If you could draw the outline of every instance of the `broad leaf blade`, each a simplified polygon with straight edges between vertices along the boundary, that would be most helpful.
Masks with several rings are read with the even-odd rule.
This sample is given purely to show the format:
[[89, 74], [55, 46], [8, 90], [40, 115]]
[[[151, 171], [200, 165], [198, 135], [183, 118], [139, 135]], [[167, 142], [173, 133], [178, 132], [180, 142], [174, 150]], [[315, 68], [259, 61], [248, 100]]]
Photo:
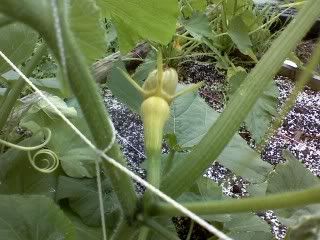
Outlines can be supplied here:
[[[302, 190], [320, 184], [319, 179], [315, 176], [301, 163], [289, 152], [285, 151], [284, 156], [287, 161], [284, 163], [278, 164], [274, 172], [271, 173], [268, 182], [269, 182], [267, 190], [268, 194]], [[275, 210], [280, 220], [289, 227], [295, 227], [299, 225], [309, 218], [320, 217], [320, 204], [315, 204], [307, 206], [298, 208], [283, 209]]]
[[248, 115], [245, 121], [246, 126], [252, 135], [252, 136], [256, 142], [260, 142], [262, 138], [266, 132], [271, 123], [272, 119], [277, 113], [277, 107], [278, 103], [279, 91], [275, 83], [276, 82], [272, 82], [268, 88], [264, 91], [262, 95], [256, 103], [251, 111]]
[[228, 27], [228, 34], [241, 52], [242, 53], [249, 56], [254, 60], [257, 61], [257, 60], [252, 50], [252, 43], [248, 33], [247, 27], [240, 16], [234, 16], [231, 20]]
[[[0, 156], [0, 194], [38, 194], [45, 195], [49, 197], [54, 199], [56, 191], [58, 175], [60, 174], [60, 171], [58, 170], [50, 174], [45, 174], [38, 171], [33, 168], [30, 163], [27, 156], [26, 152], [14, 149], [10, 149]], [[36, 134], [30, 138], [24, 140], [18, 144], [22, 146], [32, 146], [40, 144], [43, 140], [43, 134]]]
[[107, 82], [109, 88], [116, 97], [132, 109], [133, 111], [138, 112], [140, 111], [140, 107], [142, 103], [143, 99], [143, 98], [139, 92], [134, 88], [124, 76], [121, 72], [121, 70], [126, 71], [122, 63], [118, 63], [114, 64], [111, 74], [111, 79], [109, 79], [108, 84]]
[[[38, 34], [26, 25], [19, 23], [14, 23], [16, 24], [11, 24], [0, 29], [0, 48], [3, 53], [16, 65], [20, 65], [22, 63], [30, 57], [34, 49], [38, 36]], [[0, 75], [6, 72], [12, 68], [1, 58], [0, 61]]]
[[76, 230], [76, 239], [79, 240], [101, 240], [102, 238], [102, 229], [98, 227], [90, 227], [84, 224], [81, 219], [72, 212], [70, 211], [66, 211], [64, 208], [64, 212], [68, 217], [73, 224]]
[[[192, 147], [199, 143], [199, 142], [219, 116], [219, 114], [212, 109], [197, 95], [192, 93], [180, 97], [173, 102], [171, 108], [171, 114], [166, 127], [166, 133], [174, 133], [177, 139], [177, 143], [182, 147]], [[264, 181], [267, 174], [272, 168], [272, 166], [266, 162], [262, 161], [258, 154], [246, 144], [246, 143], [237, 133], [217, 159], [212, 159], [212, 161], [217, 160], [223, 165], [232, 170], [235, 174], [240, 175], [246, 179], [254, 183]], [[215, 146], [213, 142], [211, 146]]]
[[112, 19], [116, 27], [118, 34], [120, 48], [122, 52], [126, 52], [134, 47], [138, 40], [144, 39], [157, 42], [163, 44], [167, 44], [171, 39], [175, 31], [178, 14], [178, 0], [165, 0], [161, 1], [155, 0], [142, 1], [136, 0], [99, 0], [98, 3], [100, 5], [103, 12], [107, 12]]
[[76, 42], [77, 42], [82, 52], [86, 58], [88, 65], [90, 65], [96, 60], [102, 57], [106, 50], [106, 32], [101, 21], [101, 16], [100, 11], [96, 4], [95, 0], [72, 0], [70, 6], [70, 14], [69, 18], [70, 22], [70, 26], [74, 34]]
[[[100, 226], [100, 217], [99, 202], [96, 179], [78, 179], [61, 176], [59, 179], [59, 182], [57, 196], [57, 200], [65, 199], [69, 199], [69, 204], [73, 211], [77, 213], [81, 218], [83, 222], [89, 226]], [[104, 200], [105, 214], [112, 214], [116, 212], [118, 213], [118, 202], [116, 196], [112, 190], [111, 186], [107, 181], [103, 181], [103, 192]], [[116, 221], [114, 221], [109, 224], [116, 224]]]
[[190, 19], [189, 19], [182, 22], [187, 31], [195, 38], [200, 40], [204, 37], [210, 37], [211, 35], [211, 31], [208, 17], [204, 14], [195, 13]]
[[268, 225], [266, 221], [263, 220], [257, 216], [252, 213], [245, 213], [241, 214], [233, 214], [231, 215], [231, 219], [230, 221], [225, 223], [224, 225], [225, 231], [227, 228], [230, 232], [226, 234], [236, 240], [253, 240], [255, 239], [268, 240], [272, 239], [273, 236], [270, 230], [270, 226]]
[[51, 200], [43, 196], [38, 196], [0, 195], [0, 225], [1, 239], [12, 240], [31, 240], [40, 239], [55, 240], [59, 239], [68, 240], [76, 240], [75, 231], [74, 227], [67, 217], [63, 213], [59, 207]]

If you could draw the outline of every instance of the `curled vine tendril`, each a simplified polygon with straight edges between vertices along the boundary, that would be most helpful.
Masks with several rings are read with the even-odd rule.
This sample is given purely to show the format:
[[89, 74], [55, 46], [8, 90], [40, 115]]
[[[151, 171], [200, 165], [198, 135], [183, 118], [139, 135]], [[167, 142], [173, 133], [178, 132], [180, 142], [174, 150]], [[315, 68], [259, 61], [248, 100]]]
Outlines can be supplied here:
[[[54, 171], [58, 168], [59, 164], [59, 159], [56, 153], [48, 149], [40, 149], [42, 150], [38, 150], [32, 157], [31, 151], [28, 151], [28, 157], [31, 165], [37, 170], [43, 173], [50, 173]], [[43, 155], [47, 156], [45, 157], [39, 158]], [[40, 165], [41, 163], [41, 167]]]
[[[37, 170], [43, 173], [50, 173], [57, 169], [59, 165], [59, 159], [57, 155], [52, 151], [48, 149], [43, 149], [43, 147], [47, 145], [50, 140], [51, 140], [52, 134], [51, 130], [48, 128], [43, 128], [44, 133], [45, 131], [45, 136], [46, 138], [44, 142], [38, 145], [34, 146], [22, 146], [8, 142], [4, 140], [0, 139], [0, 144], [4, 145], [11, 148], [23, 151], [26, 151], [28, 154], [28, 158], [32, 166]], [[36, 153], [32, 155], [31, 153], [32, 151], [36, 151]], [[44, 158], [39, 157], [44, 155], [48, 156]], [[41, 162], [41, 167], [40, 165]]]

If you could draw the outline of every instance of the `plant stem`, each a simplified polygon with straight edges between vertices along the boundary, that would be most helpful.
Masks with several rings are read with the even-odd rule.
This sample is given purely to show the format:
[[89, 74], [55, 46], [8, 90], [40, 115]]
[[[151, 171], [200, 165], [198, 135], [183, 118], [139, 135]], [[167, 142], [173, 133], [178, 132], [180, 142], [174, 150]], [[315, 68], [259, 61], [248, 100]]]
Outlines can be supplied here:
[[189, 220], [191, 221], [190, 224], [190, 225], [187, 237], [186, 236], [186, 240], [190, 240], [191, 238], [194, 226], [194, 221], [193, 220]]
[[150, 234], [150, 229], [144, 226], [140, 228], [140, 232], [138, 238], [138, 240], [147, 240], [148, 238], [149, 232]]
[[[26, 84], [24, 80], [20, 77], [14, 84], [8, 95], [2, 105], [0, 109], [0, 129], [2, 129], [5, 125], [10, 114], [15, 105], [17, 100], [20, 96], [20, 95]], [[46, 52], [47, 48], [46, 44], [42, 44], [36, 51], [29, 62], [27, 63], [25, 68], [23, 72], [27, 76], [29, 76], [37, 66], [39, 63], [42, 57]]]
[[[111, 141], [113, 134], [113, 130], [110, 118], [107, 112], [98, 88], [83, 56], [78, 47], [70, 30], [64, 13], [59, 6], [59, 20], [61, 24], [60, 34], [56, 32], [53, 11], [50, 4], [43, 2], [24, 0], [2, 0], [0, 6], [0, 11], [6, 15], [31, 26], [39, 32], [44, 38], [63, 68], [70, 86], [78, 101], [96, 145], [99, 149], [103, 150]], [[137, 199], [132, 180], [128, 176], [117, 169], [107, 162], [103, 160], [103, 164], [110, 177], [113, 188], [119, 200], [126, 221], [130, 222], [134, 216]], [[116, 142], [107, 153], [112, 158], [118, 161], [121, 165], [126, 165], [118, 144]], [[62, 35], [63, 52], [58, 45], [62, 43], [57, 41], [57, 33]], [[62, 62], [62, 57], [66, 60], [64, 65]], [[64, 56], [60, 56], [62, 51]]]
[[[246, 212], [250, 212], [274, 209], [299, 207], [304, 205], [320, 203], [320, 187], [314, 187], [309, 189], [300, 191], [289, 192], [249, 198], [241, 199], [224, 200], [214, 201], [198, 202], [186, 203], [182, 205], [187, 208], [191, 211], [199, 215], [220, 214], [231, 213]], [[172, 205], [163, 203], [159, 203], [152, 206], [149, 210], [149, 214], [154, 215], [177, 216], [181, 215], [181, 212], [173, 207]]]
[[133, 229], [133, 227], [128, 225], [127, 221], [123, 219], [121, 219], [119, 224], [116, 229], [115, 233], [112, 235], [111, 240], [129, 240], [133, 238], [135, 234], [133, 233], [138, 229]]
[[172, 240], [177, 240], [181, 239], [177, 237], [176, 234], [168, 230], [154, 220], [150, 218], [147, 218], [143, 220], [143, 224], [147, 226], [164, 237], [165, 239]]
[[[83, 56], [78, 49], [76, 44], [73, 40], [72, 34], [65, 27], [64, 32], [65, 36], [64, 39], [66, 59], [68, 59], [66, 62], [67, 66], [66, 67], [69, 84], [78, 101], [85, 118], [93, 137], [97, 147], [100, 149], [105, 149], [110, 142], [114, 133], [111, 125], [111, 121], [99, 92], [99, 90], [87, 66]], [[110, 178], [113, 187], [118, 197], [120, 204], [125, 215], [126, 220], [131, 221], [135, 211], [137, 199], [132, 180], [125, 174], [118, 170], [106, 161], [103, 161], [104, 168], [110, 176]], [[114, 144], [111, 149], [107, 153], [108, 155], [123, 165], [127, 165], [126, 164], [120, 151], [118, 144]]]
[[[293, 49], [311, 27], [314, 22], [318, 17], [320, 13], [320, 9], [318, 6], [319, 0], [314, 0], [307, 2], [297, 15], [295, 20], [291, 22], [269, 49], [253, 70], [250, 73], [238, 89], [223, 112], [192, 152], [187, 156], [186, 160], [175, 165], [175, 166], [162, 181], [161, 189], [169, 195], [173, 197], [178, 197], [181, 193], [189, 188], [195, 181], [212, 163], [217, 158], [234, 135], [245, 118], [261, 94], [275, 75], [290, 51]], [[189, 163], [187, 166], [185, 162]]]

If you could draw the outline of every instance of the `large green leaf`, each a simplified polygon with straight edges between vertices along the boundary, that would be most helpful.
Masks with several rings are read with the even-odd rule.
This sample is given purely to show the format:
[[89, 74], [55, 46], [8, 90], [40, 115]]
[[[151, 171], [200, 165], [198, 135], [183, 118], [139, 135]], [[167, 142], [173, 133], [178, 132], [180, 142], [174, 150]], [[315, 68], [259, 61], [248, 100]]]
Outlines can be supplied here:
[[133, 48], [139, 40], [144, 39], [157, 42], [163, 44], [167, 44], [171, 39], [175, 31], [178, 14], [178, 0], [165, 0], [161, 1], [155, 0], [142, 1], [138, 0], [98, 0], [98, 3], [101, 7], [102, 11], [110, 16], [117, 30], [119, 41], [121, 51], [126, 52]]
[[225, 223], [224, 225], [224, 229], [229, 231], [230, 232], [226, 234], [233, 239], [238, 240], [253, 240], [255, 239], [268, 240], [272, 239], [273, 236], [270, 230], [270, 226], [263, 220], [257, 216], [252, 213], [243, 213], [241, 214], [232, 214], [231, 216], [231, 220]]
[[273, 172], [271, 172], [269, 178], [268, 183], [267, 193], [278, 193], [292, 191], [302, 190], [311, 187], [320, 183], [319, 179], [315, 176], [301, 163], [290, 153], [286, 150], [283, 155], [287, 161], [283, 163], [278, 164]]
[[70, 13], [69, 18], [70, 22], [70, 26], [74, 34], [76, 40], [79, 46], [87, 60], [89, 66], [96, 60], [100, 58], [105, 55], [106, 49], [106, 32], [103, 26], [101, 19], [101, 15], [100, 10], [97, 6], [95, 0], [72, 0], [70, 4]]
[[76, 240], [75, 231], [74, 227], [67, 217], [63, 213], [59, 207], [51, 200], [43, 196], [38, 196], [0, 195], [0, 231], [1, 233], [0, 238], [4, 240], [38, 240], [42, 239], [51, 240], [55, 240], [59, 239], [66, 240]]
[[[85, 143], [79, 137], [73, 130], [62, 121], [57, 120], [49, 126], [54, 131], [50, 143], [48, 144], [48, 148], [54, 151], [58, 156], [61, 162], [61, 165], [63, 169], [68, 176], [77, 178], [88, 177], [90, 178], [96, 176], [95, 165], [95, 160], [99, 158], [95, 152]], [[77, 128], [88, 137], [91, 138], [85, 120], [80, 118], [71, 120]]]
[[[50, 174], [45, 174], [38, 171], [33, 168], [30, 163], [27, 156], [26, 152], [14, 149], [11, 148], [3, 154], [0, 155], [0, 194], [38, 194], [45, 195], [51, 198], [54, 198], [56, 193], [58, 174], [59, 176], [59, 169]], [[24, 140], [18, 144], [22, 146], [32, 146], [37, 145], [41, 143], [43, 139], [43, 134], [36, 134], [30, 138]]]
[[231, 141], [224, 150], [219, 156], [217, 160], [218, 162], [231, 170], [236, 174], [241, 176], [252, 183], [259, 183], [265, 181], [268, 174], [272, 169], [272, 165], [262, 160], [259, 154], [252, 149], [247, 145], [246, 141], [237, 134], [236, 134]]
[[264, 91], [262, 95], [256, 103], [251, 111], [248, 115], [245, 121], [246, 126], [252, 135], [256, 142], [260, 142], [262, 137], [263, 137], [271, 123], [272, 119], [277, 113], [277, 107], [278, 103], [279, 91], [274, 81], [273, 81], [268, 88]]
[[319, 212], [317, 216], [312, 216], [304, 217], [296, 226], [289, 228], [287, 234], [286, 239], [291, 240], [301, 240], [299, 239], [308, 240], [316, 240], [320, 239], [320, 227], [319, 229], [320, 223], [320, 214]]
[[[309, 170], [305, 168], [303, 164], [298, 161], [291, 153], [285, 151], [284, 156], [287, 161], [284, 163], [278, 164], [274, 171], [270, 175], [268, 182], [269, 182], [267, 190], [268, 194], [278, 193], [292, 191], [296, 191], [306, 189], [319, 184], [320, 182], [318, 178], [312, 174]], [[277, 215], [281, 221], [286, 225], [294, 228], [298, 226], [308, 219], [313, 218], [318, 218], [320, 215], [320, 204], [316, 204], [298, 208], [282, 209], [276, 210]]]
[[[47, 148], [56, 153], [61, 163], [62, 168], [68, 176], [79, 178], [86, 177], [90, 178], [96, 176], [95, 165], [95, 161], [97, 156], [93, 150], [83, 142], [75, 132], [63, 121], [57, 116], [50, 106], [49, 106], [41, 100], [32, 106], [21, 121], [21, 126], [25, 127], [34, 132], [38, 130], [42, 127], [47, 127], [51, 129], [52, 135], [50, 142], [47, 144]], [[53, 102], [70, 120], [78, 129], [90, 139], [91, 137], [85, 119], [81, 116], [77, 116], [78, 114], [75, 107], [70, 107], [61, 99], [55, 96], [50, 96]]]
[[[66, 96], [65, 91], [60, 81], [56, 78], [43, 78], [41, 79], [29, 78], [32, 82], [34, 84], [41, 90], [43, 90], [54, 95], [56, 95], [62, 97]], [[20, 75], [14, 71], [12, 70], [10, 70], [2, 75], [2, 76], [6, 81], [9, 84], [11, 84], [19, 79]]]
[[257, 60], [252, 50], [252, 44], [247, 27], [240, 16], [234, 16], [231, 20], [228, 26], [228, 34], [236, 45], [239, 50], [244, 54], [250, 56], [253, 60]]
[[[59, 179], [59, 184], [57, 194], [57, 200], [65, 199], [69, 199], [69, 204], [73, 211], [77, 213], [81, 218], [84, 223], [90, 226], [100, 226], [100, 217], [99, 202], [96, 179], [78, 179], [61, 176]], [[117, 214], [113, 213], [118, 213], [118, 202], [116, 196], [113, 191], [109, 183], [106, 179], [103, 183], [103, 190], [104, 204], [105, 214], [116, 217]], [[115, 219], [108, 219], [113, 221], [108, 223], [116, 225]]]
[[[214, 122], [218, 118], [219, 114], [209, 107], [197, 94], [191, 93], [178, 98], [172, 103], [171, 110], [171, 114], [166, 127], [166, 132], [176, 134], [177, 142], [181, 147], [192, 147], [197, 144], [207, 132]], [[226, 147], [217, 160], [236, 174], [242, 176], [248, 180], [254, 182], [259, 182], [264, 181], [265, 177], [272, 168], [272, 166], [266, 162], [262, 161], [259, 155], [247, 145], [245, 141], [237, 134], [236, 134], [231, 142]]]
[[204, 37], [210, 37], [211, 33], [210, 24], [209, 26], [209, 21], [208, 17], [204, 14], [194, 13], [191, 18], [182, 22], [187, 31], [195, 38], [200, 40]]
[[[224, 201], [222, 200], [226, 198], [225, 197], [222, 192], [222, 188], [212, 180], [204, 177], [200, 177], [196, 182], [189, 190], [189, 191], [184, 193], [178, 198], [179, 202], [189, 202], [204, 201], [202, 202], [213, 200], [219, 200]], [[208, 221], [225, 222], [230, 221], [230, 214], [209, 214], [207, 215], [201, 215], [202, 218]]]
[[[267, 88], [260, 97], [248, 115], [245, 120], [246, 127], [250, 132], [254, 140], [259, 143], [266, 132], [271, 123], [272, 119], [277, 113], [277, 107], [278, 103], [279, 91], [274, 81], [272, 81]], [[241, 67], [237, 67], [236, 70], [230, 68], [228, 71], [228, 75], [230, 86], [229, 94], [232, 95], [237, 89], [248, 75], [246, 71]]]
[[205, 0], [189, 0], [187, 1], [181, 1], [182, 5], [182, 9], [181, 10], [185, 18], [186, 17], [189, 17], [193, 14], [191, 13], [200, 12], [204, 12], [207, 6], [207, 1]]
[[126, 71], [123, 64], [119, 62], [115, 64], [114, 65], [111, 71], [111, 78], [107, 81], [108, 87], [117, 98], [124, 103], [134, 111], [139, 113], [141, 104], [142, 104], [143, 98], [139, 92], [134, 88], [124, 76], [121, 72], [121, 70]]
[[101, 240], [102, 238], [102, 229], [99, 227], [90, 227], [84, 224], [78, 216], [77, 216], [72, 212], [70, 210], [68, 211], [64, 209], [64, 213], [66, 214], [73, 224], [76, 230], [76, 239], [79, 240]]
[[[3, 53], [16, 65], [23, 63], [26, 59], [30, 57], [33, 51], [38, 37], [37, 33], [27, 26], [23, 24], [19, 23], [14, 23], [16, 24], [11, 24], [0, 29], [0, 48]], [[6, 72], [12, 68], [1, 58], [0, 61], [0, 75], [5, 72]]]

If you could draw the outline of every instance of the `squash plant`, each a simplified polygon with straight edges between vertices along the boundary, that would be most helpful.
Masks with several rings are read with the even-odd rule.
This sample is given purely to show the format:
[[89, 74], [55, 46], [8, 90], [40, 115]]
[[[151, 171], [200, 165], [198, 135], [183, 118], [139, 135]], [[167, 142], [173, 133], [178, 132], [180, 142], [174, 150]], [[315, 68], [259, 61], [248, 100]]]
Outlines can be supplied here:
[[[261, 161], [258, 153], [246, 146], [236, 132], [288, 54], [301, 39], [320, 14], [319, 0], [310, 0], [303, 7], [297, 16], [280, 35], [238, 88], [222, 114], [216, 113], [205, 104], [194, 91], [184, 90], [180, 93], [175, 91], [177, 77], [174, 70], [163, 70], [162, 61], [159, 57], [157, 72], [151, 72], [143, 87], [121, 70], [115, 68], [119, 83], [109, 87], [118, 93], [121, 81], [131, 82], [123, 91], [129, 96], [138, 96], [139, 90], [152, 107], [146, 106], [141, 97], [136, 97], [142, 104], [145, 127], [148, 173], [148, 180], [162, 191], [215, 226], [221, 226], [221, 230], [233, 239], [272, 239], [269, 226], [251, 212], [275, 208], [279, 217], [289, 226], [288, 239], [301, 239], [318, 229], [320, 192], [318, 179], [310, 173], [289, 153], [285, 153], [286, 163], [280, 164], [273, 169], [270, 165]], [[0, 151], [0, 225], [1, 239], [107, 239], [179, 239], [171, 222], [171, 217], [183, 214], [147, 191], [145, 196], [137, 195], [130, 177], [99, 156], [75, 134], [46, 102], [29, 91], [21, 98], [21, 93], [27, 86], [1, 58], [0, 125], [1, 132]], [[127, 165], [118, 145], [114, 140], [114, 130], [89, 66], [104, 53], [105, 31], [101, 26], [101, 18], [110, 18], [116, 28], [120, 47], [123, 52], [130, 50], [140, 40], [149, 40], [152, 44], [167, 45], [175, 32], [178, 13], [178, 2], [170, 0], [161, 1], [153, 0], [143, 2], [136, 0], [76, 0], [67, 1], [53, 0], [0, 0], [0, 50], [17, 65], [22, 65], [24, 74], [30, 76], [48, 50], [59, 64], [58, 79], [31, 79], [45, 94], [50, 101], [88, 138], [94, 142], [97, 148], [122, 165]], [[220, 187], [201, 175], [214, 161], [218, 161], [251, 182], [250, 198], [238, 200], [226, 199]], [[167, 164], [159, 152], [162, 130], [173, 135], [179, 146], [191, 148], [189, 153], [172, 148], [171, 164]], [[160, 114], [160, 104], [166, 108], [162, 123], [153, 130], [154, 113]], [[316, 51], [309, 68], [313, 68], [320, 53]], [[27, 130], [16, 135], [15, 127], [18, 125]], [[169, 116], [169, 102], [176, 115]], [[203, 131], [199, 132], [194, 127], [202, 124]], [[95, 162], [104, 170], [100, 172]], [[199, 86], [191, 86], [190, 90], [194, 90]], [[195, 114], [199, 114], [200, 120], [195, 118]]]

